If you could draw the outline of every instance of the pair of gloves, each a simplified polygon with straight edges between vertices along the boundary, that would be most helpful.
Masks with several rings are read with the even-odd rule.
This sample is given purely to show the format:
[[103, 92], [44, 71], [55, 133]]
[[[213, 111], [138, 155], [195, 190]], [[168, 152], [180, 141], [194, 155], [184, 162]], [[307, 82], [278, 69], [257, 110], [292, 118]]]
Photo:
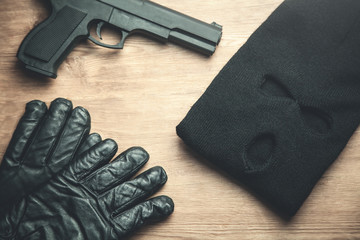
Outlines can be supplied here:
[[71, 101], [63, 99], [55, 99], [48, 110], [44, 102], [38, 101], [32, 101], [27, 104], [25, 112], [18, 124], [0, 166], [0, 239], [116, 239], [120, 239], [146, 223], [163, 219], [173, 213], [174, 205], [171, 199], [165, 195], [145, 200], [165, 184], [167, 176], [163, 168], [155, 167], [144, 172], [133, 179], [129, 180], [149, 159], [148, 153], [140, 147], [134, 147], [127, 150], [111, 161], [117, 151], [117, 143], [110, 139], [102, 140], [99, 134], [89, 134], [90, 128], [90, 117], [86, 109], [79, 107], [73, 109]]

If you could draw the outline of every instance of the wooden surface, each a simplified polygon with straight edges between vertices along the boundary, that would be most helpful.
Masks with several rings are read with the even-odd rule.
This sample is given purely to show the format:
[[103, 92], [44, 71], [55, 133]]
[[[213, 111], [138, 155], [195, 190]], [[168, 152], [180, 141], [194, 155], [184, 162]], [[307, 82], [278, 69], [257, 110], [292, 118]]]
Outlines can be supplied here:
[[[159, 3], [207, 22], [215, 21], [224, 26], [223, 38], [215, 54], [209, 58], [172, 44], [161, 44], [137, 35], [127, 39], [124, 49], [118, 51], [99, 47], [87, 41], [81, 42], [60, 66], [56, 80], [37, 77], [24, 71], [15, 56], [21, 41], [31, 29], [49, 14], [49, 3], [44, 0], [1, 0], [0, 19], [0, 155], [3, 155], [18, 120], [23, 112], [25, 103], [33, 99], [40, 99], [48, 103], [56, 97], [64, 97], [73, 101], [74, 106], [80, 105], [88, 109], [92, 117], [92, 132], [98, 132], [105, 138], [114, 138], [119, 144], [119, 150], [124, 150], [133, 145], [143, 146], [151, 154], [151, 159], [144, 169], [158, 165], [164, 166], [169, 176], [168, 182], [159, 194], [166, 194], [172, 197], [176, 205], [174, 214], [164, 222], [149, 226], [136, 233], [131, 239], [137, 240], [180, 239], [292, 239], [360, 239], [360, 131], [356, 132], [339, 158], [328, 170], [319, 182], [297, 215], [290, 221], [285, 221], [269, 210], [253, 196], [224, 174], [219, 172], [212, 166], [189, 150], [176, 135], [175, 127], [183, 118], [191, 106], [201, 95], [218, 72], [258, 26], [262, 23], [279, 4], [282, 0], [225, 0], [219, 1], [167, 0], [155, 0]], [[110, 41], [115, 41], [115, 35], [111, 31], [106, 35]]]

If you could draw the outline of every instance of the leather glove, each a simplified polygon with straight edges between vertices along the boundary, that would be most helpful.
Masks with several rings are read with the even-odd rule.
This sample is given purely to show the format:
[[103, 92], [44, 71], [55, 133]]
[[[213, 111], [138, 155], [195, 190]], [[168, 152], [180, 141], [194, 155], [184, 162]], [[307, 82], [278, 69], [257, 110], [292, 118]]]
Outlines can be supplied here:
[[8, 213], [0, 219], [0, 239], [62, 239], [108, 239], [120, 239], [147, 222], [162, 219], [172, 213], [174, 206], [172, 200], [164, 195], [144, 201], [151, 195], [159, 189], [167, 181], [167, 175], [161, 167], [152, 168], [133, 179], [129, 180], [148, 160], [149, 156], [146, 151], [138, 147], [132, 148], [119, 155], [115, 160], [109, 163], [116, 152], [117, 146], [113, 140], [104, 140], [83, 153], [43, 186], [26, 197], [10, 209]]
[[291, 216], [296, 213], [326, 169], [338, 156], [359, 124], [360, 120], [360, 23], [359, 19], [360, 0], [286, 0], [250, 38], [221, 71], [177, 128], [178, 135], [192, 148], [240, 181], [283, 215]]
[[7, 149], [0, 167], [0, 208], [3, 209], [14, 202], [32, 191], [37, 187], [49, 180], [53, 175], [59, 171], [75, 156], [77, 151], [83, 152], [101, 140], [100, 136], [96, 134], [88, 135], [90, 128], [90, 117], [86, 109], [79, 107], [72, 109], [72, 103], [68, 100], [59, 98], [53, 101], [48, 110], [45, 103], [37, 100], [29, 102], [26, 106], [25, 112], [18, 124]]

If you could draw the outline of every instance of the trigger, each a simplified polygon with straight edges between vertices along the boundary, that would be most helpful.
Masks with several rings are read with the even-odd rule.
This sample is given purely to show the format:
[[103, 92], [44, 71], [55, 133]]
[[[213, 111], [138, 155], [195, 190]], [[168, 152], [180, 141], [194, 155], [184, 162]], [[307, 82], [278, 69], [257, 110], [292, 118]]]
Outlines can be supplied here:
[[99, 38], [100, 39], [102, 40], [101, 31], [101, 30], [104, 24], [104, 22], [100, 22], [97, 24], [96, 33]]
[[[88, 38], [89, 40], [98, 45], [104, 47], [114, 49], [122, 49], [124, 46], [125, 41], [129, 34], [129, 32], [122, 30], [121, 29], [122, 35], [122, 37], [119, 43], [114, 45], [111, 45], [103, 43], [94, 38], [93, 36], [89, 35]], [[101, 31], [105, 23], [105, 22], [102, 21], [97, 23], [96, 32], [96, 33], [100, 40], [102, 40]]]

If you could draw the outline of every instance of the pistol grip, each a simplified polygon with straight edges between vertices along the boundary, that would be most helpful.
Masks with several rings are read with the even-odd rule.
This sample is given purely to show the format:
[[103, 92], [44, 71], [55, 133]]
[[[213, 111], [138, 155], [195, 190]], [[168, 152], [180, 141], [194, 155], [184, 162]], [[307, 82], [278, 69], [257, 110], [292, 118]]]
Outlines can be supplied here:
[[76, 40], [78, 40], [82, 37], [86, 39], [89, 33], [85, 19], [88, 13], [85, 13], [69, 6], [65, 6], [58, 11], [54, 10], [53, 11], [50, 17], [41, 23], [30, 32], [23, 41], [18, 51], [17, 55], [18, 59], [26, 65], [26, 68], [52, 78], [57, 78], [57, 69], [76, 44]]

